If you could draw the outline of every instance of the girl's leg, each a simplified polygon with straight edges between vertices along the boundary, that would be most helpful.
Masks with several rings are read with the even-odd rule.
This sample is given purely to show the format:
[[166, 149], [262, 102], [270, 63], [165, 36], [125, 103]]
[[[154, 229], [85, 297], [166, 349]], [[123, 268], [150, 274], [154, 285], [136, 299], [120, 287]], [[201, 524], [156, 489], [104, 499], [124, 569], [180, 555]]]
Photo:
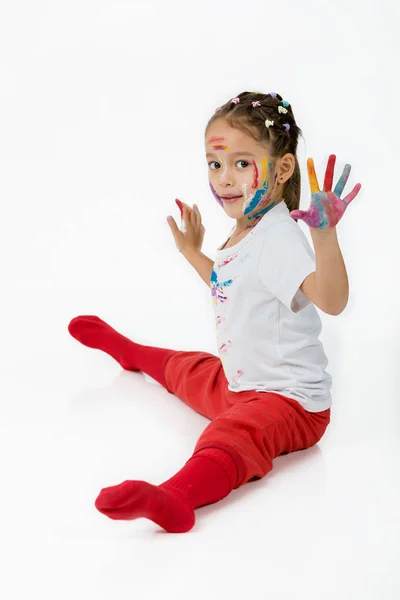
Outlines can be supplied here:
[[214, 355], [204, 352], [187, 352], [142, 345], [136, 343], [122, 335], [105, 322], [95, 316], [79, 316], [71, 320], [68, 327], [70, 334], [84, 345], [101, 350], [112, 356], [125, 370], [140, 371], [145, 373], [157, 381], [171, 393], [176, 395], [197, 412], [211, 419], [228, 408], [225, 396], [226, 380], [220, 359]]
[[252, 400], [246, 394], [247, 402], [238, 401], [225, 412], [216, 417], [200, 437], [193, 455], [181, 470], [173, 477], [159, 486], [155, 486], [142, 481], [130, 481], [102, 490], [96, 501], [97, 510], [114, 519], [132, 519], [143, 517], [150, 519], [171, 533], [191, 530], [195, 522], [194, 509], [203, 505], [213, 503], [225, 497], [234, 489], [254, 478], [261, 478], [272, 469], [272, 461], [277, 456], [310, 447], [320, 440], [330, 421], [330, 409], [320, 413], [308, 413], [295, 401], [273, 393], [254, 393]]
[[[238, 402], [225, 412], [218, 416], [205, 430], [197, 442], [194, 452], [194, 456], [208, 448], [218, 448], [231, 455], [237, 467], [238, 475], [234, 488], [237, 488], [255, 478], [259, 479], [266, 475], [272, 468], [273, 459], [281, 455], [308, 448], [316, 444], [322, 438], [330, 421], [330, 409], [316, 413], [309, 413], [296, 401], [276, 393], [256, 393], [249, 402]], [[239, 462], [234, 453], [241, 456]]]

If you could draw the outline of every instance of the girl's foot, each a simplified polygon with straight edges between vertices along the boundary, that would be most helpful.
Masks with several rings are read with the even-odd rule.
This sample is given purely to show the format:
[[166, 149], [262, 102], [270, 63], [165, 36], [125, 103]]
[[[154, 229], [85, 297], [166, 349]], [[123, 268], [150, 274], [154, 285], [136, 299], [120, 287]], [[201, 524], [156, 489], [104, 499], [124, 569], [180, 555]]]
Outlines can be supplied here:
[[99, 511], [114, 520], [131, 520], [139, 518], [147, 518], [154, 522], [167, 531], [173, 533], [181, 533], [189, 531], [193, 526], [195, 522], [194, 510], [190, 506], [185, 494], [178, 490], [168, 489], [150, 484], [144, 481], [126, 481], [121, 484], [103, 489], [96, 500], [95, 505]]
[[105, 322], [96, 316], [88, 316], [79, 316], [71, 320], [68, 327], [70, 334], [85, 346], [101, 350], [114, 358], [124, 369], [132, 371], [137, 371], [141, 370], [137, 367], [137, 356], [140, 345], [135, 343], [119, 333]]

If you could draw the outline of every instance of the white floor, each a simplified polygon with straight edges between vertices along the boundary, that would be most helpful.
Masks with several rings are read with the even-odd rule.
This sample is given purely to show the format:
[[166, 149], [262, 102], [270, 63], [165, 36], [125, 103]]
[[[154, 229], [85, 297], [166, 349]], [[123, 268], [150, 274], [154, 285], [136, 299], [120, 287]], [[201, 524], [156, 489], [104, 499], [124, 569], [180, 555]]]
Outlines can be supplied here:
[[[273, 471], [263, 480], [244, 486], [218, 504], [197, 510], [197, 524], [191, 532], [179, 535], [166, 534], [150, 521], [113, 522], [96, 511], [93, 504], [100, 489], [127, 479], [145, 479], [157, 484], [182, 467], [207, 421], [140, 374], [124, 372], [104, 354], [79, 345], [65, 329], [70, 318], [80, 313], [97, 313], [132, 338], [137, 328], [139, 341], [167, 346], [166, 337], [176, 342], [180, 335], [195, 336], [201, 349], [213, 351], [211, 328], [199, 330], [180, 310], [165, 306], [167, 316], [145, 311], [137, 297], [136, 312], [127, 317], [138, 289], [100, 293], [98, 289], [19, 286], [2, 291], [4, 311], [2, 315], [0, 434], [1, 478], [1, 598], [12, 600], [24, 598], [102, 600], [110, 597], [183, 600], [233, 598], [396, 600], [399, 596], [400, 485], [399, 481], [400, 441], [398, 389], [399, 339], [356, 338], [345, 324], [347, 316], [340, 321], [329, 320], [323, 336], [335, 379], [333, 418], [328, 431], [318, 447], [276, 459]], [[184, 333], [173, 335], [182, 317], [188, 323]], [[163, 318], [166, 325], [162, 333], [155, 333]], [[107, 309], [115, 303], [115, 315]]]
[[[399, 4], [390, 0], [349, 2], [237, 0], [79, 0], [56, 2], [3, 2], [0, 11], [0, 600], [396, 600], [400, 598], [400, 373], [398, 167], [400, 133], [397, 96]], [[114, 522], [93, 507], [100, 489], [130, 479], [144, 479], [156, 484], [172, 476], [187, 460], [208, 421], [138, 373], [124, 373], [110, 357], [82, 346], [68, 335], [67, 322], [77, 314], [96, 314], [137, 342], [178, 349], [217, 352], [209, 291], [177, 251], [165, 218], [180, 215], [174, 198], [199, 205], [207, 232], [203, 250], [211, 258], [235, 223], [222, 213], [210, 191], [204, 149], [204, 127], [216, 108], [244, 90], [278, 93], [293, 105], [297, 123], [304, 133], [298, 153], [302, 177], [301, 208], [308, 209], [310, 197], [305, 160], [313, 156], [321, 185], [329, 153], [337, 154], [336, 183], [346, 163], [353, 165], [346, 194], [359, 182], [364, 187], [339, 225], [340, 242], [350, 278], [351, 302], [339, 318], [323, 316], [323, 340], [334, 382], [332, 423], [318, 447], [278, 458], [269, 476], [235, 491], [223, 502], [198, 510], [196, 528], [184, 535], [166, 534], [149, 521]]]

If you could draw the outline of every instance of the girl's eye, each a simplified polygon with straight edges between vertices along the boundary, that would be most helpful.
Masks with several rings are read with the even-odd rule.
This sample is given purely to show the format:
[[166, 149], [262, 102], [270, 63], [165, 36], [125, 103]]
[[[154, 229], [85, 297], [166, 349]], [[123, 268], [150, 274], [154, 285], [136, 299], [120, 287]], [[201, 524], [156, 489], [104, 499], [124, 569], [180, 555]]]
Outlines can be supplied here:
[[245, 166], [248, 166], [249, 163], [248, 162], [243, 160], [239, 160], [238, 162], [243, 163], [245, 163]]
[[[216, 170], [217, 169], [212, 169], [211, 165], [214, 164], [220, 165], [219, 164], [217, 161], [212, 161], [208, 163], [210, 167], [212, 170]], [[240, 163], [245, 163], [245, 167], [244, 168], [248, 166], [249, 164], [248, 162], [243, 160], [240, 160], [235, 164]]]

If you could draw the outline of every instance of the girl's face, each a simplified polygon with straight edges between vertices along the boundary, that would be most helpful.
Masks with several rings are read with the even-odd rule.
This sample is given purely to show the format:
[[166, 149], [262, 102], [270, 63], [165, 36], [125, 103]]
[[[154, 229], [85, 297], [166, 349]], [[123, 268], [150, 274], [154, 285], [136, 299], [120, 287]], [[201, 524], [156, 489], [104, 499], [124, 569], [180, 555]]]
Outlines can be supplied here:
[[[276, 185], [275, 165], [268, 155], [268, 148], [260, 145], [245, 133], [231, 127], [222, 119], [218, 119], [211, 125], [206, 134], [205, 145], [210, 187], [214, 196], [230, 218], [236, 218], [238, 227], [247, 226], [259, 216], [268, 211], [265, 209], [273, 203], [278, 204], [280, 192]], [[230, 200], [227, 196], [236, 197]]]

